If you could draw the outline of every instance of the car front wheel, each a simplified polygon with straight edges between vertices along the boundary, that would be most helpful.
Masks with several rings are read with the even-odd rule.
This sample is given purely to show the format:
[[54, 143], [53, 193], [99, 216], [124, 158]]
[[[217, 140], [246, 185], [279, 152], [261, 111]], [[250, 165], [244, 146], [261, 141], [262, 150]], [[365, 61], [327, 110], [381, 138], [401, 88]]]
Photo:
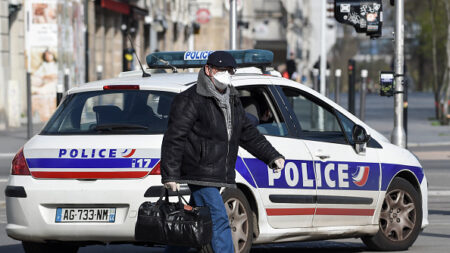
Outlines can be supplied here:
[[45, 243], [27, 242], [23, 241], [22, 243], [25, 253], [73, 253], [77, 253], [79, 248], [78, 246], [62, 244], [63, 243]]
[[419, 193], [410, 182], [402, 178], [395, 178], [392, 182], [388, 189], [381, 209], [379, 223], [379, 231], [374, 236], [364, 237], [362, 239], [365, 244], [372, 250], [395, 251], [406, 250], [414, 243], [417, 238], [421, 228], [422, 218], [422, 210], [421, 201]]

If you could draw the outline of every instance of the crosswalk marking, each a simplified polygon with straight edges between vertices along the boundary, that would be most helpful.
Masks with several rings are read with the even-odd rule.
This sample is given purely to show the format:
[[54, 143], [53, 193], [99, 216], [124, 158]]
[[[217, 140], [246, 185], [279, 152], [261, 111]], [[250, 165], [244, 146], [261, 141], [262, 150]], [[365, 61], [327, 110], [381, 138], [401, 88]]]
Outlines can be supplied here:
[[428, 196], [450, 196], [450, 191], [446, 190], [445, 191], [439, 190], [441, 191], [437, 190], [433, 190], [435, 191], [430, 191], [428, 192]]

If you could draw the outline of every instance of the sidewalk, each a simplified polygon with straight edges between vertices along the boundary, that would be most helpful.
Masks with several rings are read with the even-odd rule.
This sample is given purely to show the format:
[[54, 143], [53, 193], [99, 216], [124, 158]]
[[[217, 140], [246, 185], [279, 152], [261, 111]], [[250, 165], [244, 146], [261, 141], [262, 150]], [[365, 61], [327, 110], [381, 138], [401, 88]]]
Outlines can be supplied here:
[[[22, 126], [18, 128], [11, 128], [7, 130], [0, 131], [0, 158], [7, 156], [8, 157], [13, 157], [18, 150], [24, 145], [27, 140], [27, 130], [26, 126]], [[39, 133], [43, 126], [43, 124], [35, 124], [33, 127], [33, 135]]]
[[[435, 117], [433, 93], [410, 93], [408, 100], [409, 104], [408, 113], [408, 147], [429, 146], [447, 146], [450, 151], [450, 126], [434, 126], [430, 120]], [[394, 97], [382, 97], [377, 94], [368, 94], [366, 98], [366, 113], [365, 122], [370, 126], [381, 133], [390, 140], [391, 134], [394, 127]], [[357, 92], [355, 104], [356, 104], [355, 114], [359, 117], [359, 95]], [[348, 102], [346, 94], [341, 97], [341, 105], [347, 109]]]

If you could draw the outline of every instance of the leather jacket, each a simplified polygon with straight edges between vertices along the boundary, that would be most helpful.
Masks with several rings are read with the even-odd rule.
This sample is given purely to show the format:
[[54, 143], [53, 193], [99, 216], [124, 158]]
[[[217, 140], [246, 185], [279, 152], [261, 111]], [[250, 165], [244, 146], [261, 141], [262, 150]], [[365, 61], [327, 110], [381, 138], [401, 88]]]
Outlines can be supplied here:
[[240, 101], [237, 90], [230, 86], [230, 98], [232, 133], [229, 140], [223, 112], [206, 85], [213, 85], [204, 72], [200, 71], [197, 84], [176, 96], [172, 103], [169, 117], [168, 128], [164, 136], [161, 151], [161, 167], [162, 183], [172, 182], [219, 187], [235, 187], [235, 167], [239, 145], [244, 148], [257, 158], [270, 165], [278, 158], [282, 157], [256, 128], [247, 117]]

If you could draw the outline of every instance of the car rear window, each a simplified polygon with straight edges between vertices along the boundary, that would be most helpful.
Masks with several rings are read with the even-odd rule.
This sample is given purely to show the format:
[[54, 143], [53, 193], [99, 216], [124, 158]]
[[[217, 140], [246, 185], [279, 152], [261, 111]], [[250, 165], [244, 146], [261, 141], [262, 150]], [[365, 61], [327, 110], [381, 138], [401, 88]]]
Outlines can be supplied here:
[[112, 90], [110, 91], [97, 91], [77, 93], [67, 96], [44, 128], [41, 134], [45, 135], [96, 134], [163, 134], [167, 127], [170, 106], [176, 93], [157, 91], [129, 90]]

